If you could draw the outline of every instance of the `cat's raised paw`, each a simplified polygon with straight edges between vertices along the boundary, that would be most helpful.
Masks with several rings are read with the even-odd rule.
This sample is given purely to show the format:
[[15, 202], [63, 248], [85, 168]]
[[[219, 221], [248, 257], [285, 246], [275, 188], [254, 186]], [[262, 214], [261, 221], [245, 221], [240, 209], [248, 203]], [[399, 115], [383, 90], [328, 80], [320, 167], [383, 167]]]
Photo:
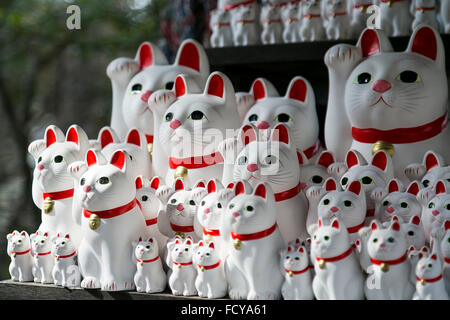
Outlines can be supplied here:
[[330, 48], [325, 55], [325, 63], [327, 67], [333, 69], [337, 72], [347, 72], [352, 70], [358, 62], [359, 63], [362, 59], [362, 53], [361, 49], [355, 46], [344, 44], [339, 44]]
[[140, 65], [136, 60], [128, 58], [117, 58], [110, 63], [107, 68], [107, 74], [110, 79], [120, 81], [128, 81], [131, 76], [137, 73], [140, 69]]

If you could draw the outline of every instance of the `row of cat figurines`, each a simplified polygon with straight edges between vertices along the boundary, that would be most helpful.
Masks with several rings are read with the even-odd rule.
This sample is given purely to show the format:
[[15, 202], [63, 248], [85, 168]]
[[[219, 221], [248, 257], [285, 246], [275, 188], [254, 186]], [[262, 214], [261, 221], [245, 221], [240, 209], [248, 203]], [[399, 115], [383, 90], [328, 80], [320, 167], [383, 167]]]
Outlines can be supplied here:
[[[266, 79], [259, 78], [254, 81], [249, 92], [235, 92], [233, 85], [225, 74], [218, 72], [209, 73], [209, 63], [205, 51], [195, 40], [186, 40], [181, 45], [174, 64], [170, 65], [157, 47], [148, 42], [141, 44], [135, 59], [119, 58], [109, 64], [107, 71], [113, 85], [113, 108], [111, 126], [117, 134], [118, 138], [124, 140], [131, 129], [138, 128], [145, 136], [147, 141], [152, 147], [152, 172], [149, 176], [157, 175], [163, 177], [170, 185], [177, 167], [181, 165], [189, 172], [186, 179], [191, 186], [199, 179], [206, 177], [222, 178], [222, 164], [216, 166], [203, 163], [193, 166], [183, 164], [193, 158], [214, 155], [219, 151], [219, 145], [227, 135], [227, 130], [237, 130], [244, 125], [255, 125], [261, 133], [282, 123], [290, 129], [293, 143], [298, 150], [314, 161], [321, 149], [319, 139], [319, 125], [313, 88], [307, 80], [300, 76], [292, 78], [284, 96], [280, 96], [272, 83]], [[389, 146], [393, 159], [395, 176], [405, 183], [409, 182], [403, 169], [410, 164], [420, 162], [427, 151], [433, 150], [441, 155], [445, 161], [450, 161], [448, 146], [450, 132], [447, 126], [448, 89], [445, 63], [445, 52], [441, 37], [431, 26], [420, 26], [415, 29], [406, 50], [401, 52], [394, 52], [388, 39], [382, 30], [368, 29], [363, 31], [357, 45], [339, 44], [328, 49], [324, 59], [329, 71], [329, 91], [324, 134], [326, 148], [333, 153], [337, 161], [343, 162], [348, 149], [358, 150], [368, 161], [372, 156], [373, 144], [378, 143]]]
[[[224, 3], [210, 13], [211, 47], [243, 46], [261, 43], [266, 44], [289, 43], [308, 41], [333, 40], [357, 38], [373, 17], [373, 24], [379, 21], [379, 28], [385, 30], [389, 36], [406, 36], [419, 25], [426, 24], [444, 33], [450, 33], [450, 6], [447, 1], [429, 0], [397, 1], [363, 0], [330, 0], [286, 1], [273, 3], [268, 1], [260, 7], [256, 0]], [[378, 8], [371, 8], [374, 4]]]

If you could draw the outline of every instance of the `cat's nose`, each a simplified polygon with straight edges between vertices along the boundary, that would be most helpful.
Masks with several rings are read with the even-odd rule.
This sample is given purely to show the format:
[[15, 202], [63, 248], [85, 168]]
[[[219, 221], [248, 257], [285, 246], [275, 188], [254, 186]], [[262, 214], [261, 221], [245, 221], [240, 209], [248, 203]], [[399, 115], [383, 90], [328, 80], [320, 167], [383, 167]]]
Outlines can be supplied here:
[[140, 99], [146, 103], [147, 103], [149, 98], [153, 92], [149, 90], [145, 91], [141, 96]]
[[83, 191], [86, 193], [92, 190], [92, 187], [88, 185], [87, 185], [83, 187]]
[[432, 212], [433, 216], [437, 216], [441, 213], [437, 210], [433, 210]]
[[257, 128], [261, 130], [262, 129], [267, 129], [271, 126], [270, 125], [268, 122], [264, 121], [261, 121], [257, 124]]
[[391, 214], [395, 211], [393, 207], [392, 206], [388, 206], [386, 209], [386, 211], [390, 214]]
[[38, 164], [37, 167], [37, 169], [41, 171], [42, 170], [45, 168], [42, 164]]
[[372, 89], [373, 90], [379, 93], [383, 93], [391, 89], [392, 86], [391, 83], [385, 80], [378, 80], [373, 84]]
[[234, 218], [235, 217], [236, 218], [240, 216], [241, 215], [237, 212], [233, 212], [232, 214]]
[[208, 208], [204, 209], [204, 213], [207, 214], [211, 213], [210, 212], [210, 210], [211, 209]]
[[385, 243], [381, 243], [380, 246], [381, 248], [385, 248], [386, 246], [386, 244]]
[[258, 164], [250, 164], [247, 166], [247, 170], [250, 172], [254, 172], [258, 170], [260, 168], [256, 165]]
[[334, 206], [330, 208], [330, 212], [331, 210], [334, 214], [335, 213], [340, 210], [338, 209], [340, 208], [338, 208]]
[[174, 130], [178, 128], [180, 126], [181, 126], [182, 123], [178, 120], [172, 120], [170, 123], [170, 128], [172, 128]]
[[178, 204], [176, 208], [178, 211], [183, 211], [184, 210], [184, 206], [182, 204]]

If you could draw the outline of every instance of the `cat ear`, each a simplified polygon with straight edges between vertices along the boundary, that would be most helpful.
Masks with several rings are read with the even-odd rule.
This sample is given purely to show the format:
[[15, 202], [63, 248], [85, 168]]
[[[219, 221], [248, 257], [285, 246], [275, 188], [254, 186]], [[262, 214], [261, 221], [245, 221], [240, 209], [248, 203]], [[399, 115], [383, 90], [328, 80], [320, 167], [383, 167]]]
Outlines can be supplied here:
[[411, 224], [418, 225], [416, 226], [420, 225], [421, 221], [421, 220], [420, 216], [415, 215], [415, 216], [412, 217], [409, 222]]
[[245, 186], [244, 182], [240, 181], [239, 181], [235, 184], [234, 191], [235, 196], [236, 196], [240, 194], [244, 194], [246, 193], [245, 190]]
[[70, 235], [69, 234], [65, 234], [64, 238], [69, 239], [70, 239]]
[[362, 165], [366, 165], [367, 163], [363, 156], [357, 151], [355, 150], [349, 150], [346, 155], [346, 162], [347, 168], [350, 168], [357, 165], [361, 166]]
[[207, 189], [208, 193], [212, 193], [216, 192], [220, 189], [222, 189], [222, 187], [220, 181], [216, 179], [212, 179], [208, 181], [207, 185]]
[[437, 154], [432, 151], [429, 151], [425, 154], [424, 159], [424, 163], [426, 167], [427, 172], [428, 171], [432, 168], [436, 167], [440, 167], [444, 166], [440, 155]]
[[118, 150], [114, 152], [109, 163], [114, 166], [118, 168], [121, 172], [125, 172], [126, 170], [126, 155], [125, 157], [126, 151], [120, 150]]
[[374, 220], [373, 219], [370, 225], [371, 230], [375, 230], [379, 229], [378, 223]]
[[108, 145], [117, 141], [118, 141], [118, 138], [115, 132], [112, 128], [105, 126], [100, 130], [98, 140], [99, 140], [101, 149], [105, 148]]
[[218, 97], [222, 99], [224, 99], [226, 95], [224, 80], [222, 76], [219, 72], [215, 72], [210, 75], [210, 76], [207, 81], [204, 94], [210, 95]]
[[318, 221], [318, 226], [319, 228], [323, 226], [323, 223], [321, 218], [319, 218]]
[[190, 246], [191, 244], [192, 246], [192, 239], [191, 238], [187, 238], [187, 241], [186, 239], [185, 244]]
[[400, 191], [400, 188], [398, 180], [394, 179], [393, 179], [389, 182], [388, 187], [388, 191], [389, 193], [398, 192]]
[[303, 246], [302, 246], [298, 248], [298, 252], [303, 253], [304, 251], [304, 250]]
[[134, 128], [128, 132], [128, 133], [126, 137], [126, 143], [135, 145], [139, 147], [141, 147], [141, 143], [142, 141], [140, 131]]
[[151, 238], [148, 238], [147, 242], [154, 243], [155, 241], [153, 237], [149, 237]]
[[143, 187], [144, 183], [142, 175], [140, 175], [136, 177], [135, 181], [136, 189], [141, 189]]
[[46, 149], [46, 141], [42, 139], [38, 139], [30, 143], [30, 144], [28, 147], [28, 152], [32, 155], [35, 160], [37, 160], [42, 152]]
[[374, 155], [370, 164], [376, 167], [385, 172], [387, 172], [387, 171], [389, 168], [390, 163], [389, 162], [390, 158], [389, 154], [386, 151], [382, 150], [378, 150]]
[[288, 245], [287, 252], [291, 252], [292, 251], [292, 247], [290, 245], [289, 247]]
[[87, 148], [85, 147], [89, 145], [89, 140], [86, 134], [82, 128], [77, 125], [71, 125], [68, 130], [66, 134], [66, 142], [71, 142], [75, 143], [79, 151], [82, 148]]
[[311, 102], [308, 100], [311, 100], [312, 88], [308, 81], [302, 77], [298, 76], [294, 78], [293, 78], [290, 83], [287, 90], [286, 95], [285, 97], [302, 103], [309, 102]]
[[416, 53], [439, 63], [439, 64], [443, 64], [445, 55], [444, 48], [441, 37], [434, 29], [429, 26], [424, 25], [414, 30], [407, 48], [406, 52]]
[[362, 187], [361, 184], [362, 183], [358, 180], [354, 180], [350, 185], [347, 190], [354, 193], [354, 194], [359, 195], [360, 195]]
[[419, 193], [420, 189], [419, 183], [417, 181], [413, 181], [408, 187], [407, 189], [407, 193], [409, 193], [415, 196]]
[[253, 81], [251, 88], [250, 93], [254, 97], [255, 101], [267, 98], [268, 97], [278, 97], [279, 93], [271, 82], [264, 78], [258, 78]]
[[395, 221], [391, 224], [390, 229], [391, 229], [397, 232], [401, 231], [400, 230], [400, 223], [397, 221]]
[[182, 178], [177, 178], [174, 183], [174, 190], [177, 191], [181, 190], [185, 190], [185, 186], [184, 181]]
[[155, 190], [157, 190], [159, 188], [160, 184], [160, 178], [157, 176], [156, 176], [152, 178], [150, 182], [150, 187]]
[[393, 51], [392, 46], [389, 40], [381, 30], [372, 29], [366, 28], [362, 33], [356, 46], [361, 48], [363, 59], [382, 52], [388, 52]]
[[337, 184], [334, 178], [330, 177], [325, 182], [325, 189], [328, 193], [328, 191], [333, 191], [337, 190]]
[[271, 138], [272, 141], [282, 142], [290, 147], [290, 141], [289, 132], [287, 128], [284, 124], [277, 124], [272, 131]]
[[198, 245], [199, 247], [203, 247], [204, 246], [204, 242], [202, 240], [200, 241], [199, 241]]
[[304, 153], [305, 152], [301, 151], [297, 150], [297, 155], [298, 161], [300, 165], [308, 165], [310, 163], [308, 158], [307, 157]]
[[188, 82], [186, 78], [186, 76], [181, 74], [176, 77], [174, 84], [174, 89], [173, 89], [177, 98], [186, 95], [188, 92]]
[[267, 189], [265, 184], [264, 183], [260, 183], [255, 189], [254, 194], [256, 196], [258, 196], [266, 200], [267, 198]]
[[98, 160], [97, 153], [92, 149], [91, 149], [87, 151], [86, 156], [86, 163], [88, 167], [90, 167], [96, 164], [98, 164], [99, 161]]
[[166, 65], [168, 64], [167, 60], [165, 56], [159, 48], [155, 45], [149, 42], [143, 42], [139, 47], [136, 55], [135, 60], [139, 62], [140, 68], [141, 70], [150, 67], [154, 65]]
[[450, 230], [450, 220], [446, 220], [444, 225], [445, 231]]
[[447, 193], [446, 186], [443, 180], [440, 180], [436, 183], [435, 190], [436, 195], [439, 194]]
[[257, 141], [257, 132], [254, 126], [250, 124], [247, 124], [241, 128], [240, 133], [240, 139], [242, 143], [243, 146], [245, 146], [250, 143], [256, 141]]
[[431, 255], [431, 259], [437, 261], [437, 253], [436, 255], [435, 253]]
[[331, 222], [331, 227], [339, 230], [340, 228], [340, 224], [338, 220], [339, 219], [333, 219], [332, 224]]
[[194, 186], [194, 188], [206, 188], [205, 183], [206, 182], [202, 179], [200, 179]]
[[209, 72], [209, 63], [208, 58], [202, 46], [196, 41], [191, 39], [187, 39], [182, 42], [178, 50], [177, 55], [175, 61], [175, 65], [185, 67], [193, 70], [206, 76]]
[[400, 222], [399, 221], [399, 217], [396, 215], [394, 215], [391, 220], [394, 221]]
[[214, 249], [215, 247], [214, 242], [210, 242], [208, 246], [210, 248]]
[[46, 148], [47, 148], [53, 144], [53, 143], [60, 142], [64, 141], [64, 135], [62, 131], [57, 127], [53, 125], [51, 125], [47, 127], [44, 135], [44, 139], [46, 143]]
[[316, 164], [321, 166], [325, 168], [328, 168], [331, 164], [335, 163], [335, 161], [333, 153], [329, 151], [323, 151], [319, 156], [318, 160], [317, 160]]

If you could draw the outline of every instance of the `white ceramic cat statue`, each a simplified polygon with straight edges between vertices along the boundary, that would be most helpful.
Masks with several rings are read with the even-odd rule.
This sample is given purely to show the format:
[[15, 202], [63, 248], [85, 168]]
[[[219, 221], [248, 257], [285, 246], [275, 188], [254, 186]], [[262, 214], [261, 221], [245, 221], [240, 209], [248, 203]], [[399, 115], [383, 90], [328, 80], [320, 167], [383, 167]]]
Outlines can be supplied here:
[[325, 30], [323, 26], [323, 21], [321, 13], [321, 4], [320, 0], [309, 0], [302, 2], [302, 15], [300, 30], [300, 37], [302, 41], [306, 42], [312, 42], [326, 39]]
[[229, 11], [221, 8], [214, 9], [210, 13], [210, 28], [211, 32], [210, 41], [211, 47], [214, 48], [228, 47], [233, 45], [233, 36], [231, 26], [231, 15]]
[[281, 16], [283, 24], [283, 29], [282, 38], [284, 43], [296, 43], [301, 41], [299, 30], [300, 30], [301, 20], [302, 15], [301, 14], [301, 7], [299, 2], [290, 2], [286, 5], [281, 7]]
[[314, 263], [315, 275], [312, 285], [315, 297], [319, 300], [362, 300], [364, 297], [363, 287], [364, 283], [363, 275], [348, 234], [345, 227], [339, 220], [334, 218], [329, 225], [325, 225], [319, 218], [318, 227], [313, 234], [311, 246], [311, 257]]
[[29, 153], [33, 156], [36, 162], [36, 166], [33, 173], [33, 200], [36, 206], [41, 209], [41, 223], [38, 229], [49, 233], [49, 238], [59, 233], [70, 233], [74, 244], [77, 248], [81, 240], [81, 231], [79, 227], [72, 218], [72, 209], [74, 190], [74, 180], [66, 169], [74, 162], [83, 160], [86, 152], [89, 147], [89, 141], [85, 132], [78, 125], [73, 125], [67, 130], [66, 138], [58, 127], [51, 125], [46, 128], [44, 139], [35, 141], [30, 144], [28, 148]]
[[449, 34], [450, 32], [450, 4], [449, 2], [444, 0], [440, 0], [440, 5], [439, 12], [441, 20], [441, 28], [440, 28], [442, 33]]
[[281, 12], [280, 7], [276, 6], [266, 3], [261, 9], [260, 18], [260, 22], [262, 26], [261, 36], [261, 40], [262, 44], [276, 44], [282, 42], [283, 28], [283, 24], [281, 18]]
[[222, 234], [227, 244], [229, 253], [225, 261], [225, 272], [229, 287], [228, 295], [232, 300], [243, 299], [254, 300], [267, 299], [279, 299], [281, 295], [281, 289], [283, 278], [279, 268], [279, 253], [284, 247], [284, 241], [276, 223], [275, 200], [271, 189], [266, 183], [257, 184], [252, 193], [249, 186], [241, 182], [236, 182], [234, 190], [236, 195], [229, 203], [223, 221], [223, 227], [230, 232]]
[[259, 8], [257, 3], [254, 0], [252, 3], [241, 5], [231, 10], [231, 23], [233, 34], [233, 41], [235, 46], [246, 46], [258, 44], [260, 42], [259, 21]]
[[141, 238], [137, 241], [133, 241], [134, 252], [136, 259], [136, 272], [134, 276], [134, 283], [138, 292], [155, 293], [164, 291], [166, 287], [167, 281], [166, 274], [163, 269], [163, 265], [159, 253], [160, 251], [158, 242], [155, 238], [151, 237], [145, 240]]
[[414, 18], [412, 25], [413, 30], [422, 25], [427, 25], [432, 27], [436, 30], [439, 30], [439, 26], [437, 20], [437, 12], [438, 6], [437, 8], [436, 0], [413, 0], [411, 4], [411, 12]]
[[168, 275], [168, 282], [173, 295], [180, 296], [178, 295], [191, 296], [198, 294], [195, 284], [197, 273], [195, 266], [193, 264], [193, 258], [194, 252], [193, 247], [194, 243], [191, 237], [187, 236], [185, 240], [178, 238], [167, 244], [167, 250], [169, 253], [167, 257], [167, 264], [171, 269]]
[[424, 156], [422, 163], [415, 163], [408, 165], [405, 169], [405, 175], [411, 180], [420, 180], [423, 187], [426, 188], [434, 188], [437, 181], [442, 180], [448, 185], [450, 182], [450, 166], [446, 165], [442, 157], [438, 154], [432, 151], [427, 151]]
[[406, 36], [410, 34], [411, 25], [410, 6], [410, 1], [398, 0], [377, 0], [377, 5], [379, 6], [380, 22], [381, 29], [385, 31], [387, 35], [391, 37]]
[[372, 265], [368, 270], [369, 275], [364, 288], [367, 300], [410, 300], [414, 293], [414, 289], [413, 285], [410, 281], [410, 263], [407, 258], [408, 248], [408, 243], [406, 237], [402, 231], [399, 222], [393, 221], [388, 228], [383, 228], [374, 220], [371, 224], [372, 231], [367, 244], [368, 250]]
[[11, 257], [11, 262], [9, 265], [9, 271], [12, 281], [27, 282], [33, 281], [33, 276], [32, 272], [33, 260], [31, 252], [30, 239], [28, 233], [25, 231], [20, 232], [16, 230], [6, 236], [8, 243], [7, 254]]
[[442, 257], [443, 261], [443, 274], [446, 285], [446, 290], [448, 294], [450, 291], [450, 221], [446, 221], [444, 225], [445, 229], [441, 240], [440, 243], [436, 243], [439, 247], [440, 251], [439, 251]]
[[312, 278], [309, 263], [309, 256], [305, 246], [293, 247], [289, 246], [280, 253], [281, 259], [281, 271], [284, 275], [284, 281], [281, 290], [282, 296], [284, 300], [314, 300], [314, 294], [312, 290]]
[[258, 133], [256, 128], [250, 124], [246, 124], [242, 129], [239, 135], [239, 140], [245, 146], [238, 155], [235, 163], [233, 175], [233, 180], [247, 180], [254, 188], [261, 182], [267, 183], [273, 192], [276, 204], [276, 210], [277, 222], [286, 244], [290, 241], [299, 237], [304, 239], [308, 236], [305, 227], [308, 208], [307, 200], [303, 192], [304, 185], [300, 180], [300, 168], [298, 164], [297, 152], [287, 128], [284, 124], [278, 124], [271, 131], [271, 135], [268, 141], [257, 140]]
[[208, 58], [202, 46], [196, 41], [192, 39], [186, 39], [180, 44], [174, 64], [170, 65], [162, 52], [156, 45], [149, 42], [143, 42], [139, 47], [134, 59], [121, 57], [114, 60], [108, 65], [106, 72], [111, 81], [112, 87], [112, 105], [111, 126], [116, 132], [120, 139], [124, 138], [129, 129], [136, 128], [146, 135], [148, 144], [153, 142], [153, 114], [148, 108], [147, 101], [152, 93], [160, 89], [171, 89], [177, 75], [182, 73], [190, 76], [199, 86], [203, 86], [209, 73], [209, 63]]
[[353, 38], [358, 38], [362, 31], [366, 28], [368, 19], [370, 15], [366, 12], [368, 8], [373, 5], [373, 0], [351, 0], [352, 9], [350, 13], [351, 19], [350, 23], [351, 27], [351, 34]]
[[449, 296], [446, 290], [445, 281], [442, 272], [442, 264], [435, 252], [429, 255], [420, 254], [418, 263], [415, 270], [417, 279], [416, 286], [416, 291], [413, 297], [414, 300], [449, 300]]
[[333, 154], [328, 151], [322, 151], [319, 155], [315, 162], [316, 163], [312, 163], [303, 155], [302, 164], [300, 170], [300, 181], [306, 184], [305, 190], [313, 186], [322, 186], [326, 179], [330, 177], [328, 169], [331, 165], [335, 163], [335, 159]]
[[327, 39], [331, 40], [348, 39], [351, 34], [350, 23], [350, 19], [349, 14], [347, 10], [347, 0], [324, 0], [327, 1], [327, 18], [326, 31]]
[[136, 191], [135, 178], [128, 171], [130, 155], [125, 151], [117, 150], [108, 161], [100, 154], [91, 149], [86, 153], [86, 162], [78, 162], [71, 165], [68, 169], [77, 182], [74, 202], [82, 208], [81, 212], [74, 213], [74, 219], [81, 227], [83, 236], [82, 241], [78, 249], [78, 261], [83, 278], [81, 287], [90, 289], [97, 288], [107, 291], [118, 291], [134, 289], [134, 283], [133, 279], [136, 269], [135, 261], [132, 257], [133, 253], [130, 249], [130, 245], [137, 236], [144, 236], [146, 232], [146, 225], [144, 217], [136, 199]]
[[208, 243], [201, 240], [199, 243], [194, 246], [194, 253], [193, 260], [197, 268], [197, 276], [195, 282], [195, 286], [200, 297], [211, 299], [223, 298], [227, 293], [227, 283], [223, 267], [223, 262], [220, 257], [219, 254], [215, 248], [215, 242], [212, 241]]
[[54, 265], [52, 271], [52, 277], [55, 285], [72, 288], [80, 287], [81, 279], [81, 274], [78, 266], [76, 263], [77, 252], [72, 242], [69, 234], [64, 235], [59, 233], [51, 238], [52, 244], [52, 248], [51, 250], [54, 261]]
[[52, 271], [54, 264], [54, 260], [51, 251], [52, 243], [47, 232], [38, 231], [34, 234], [30, 235], [31, 245], [33, 253], [34, 258], [33, 269], [34, 282], [45, 284], [49, 283], [53, 283]]

